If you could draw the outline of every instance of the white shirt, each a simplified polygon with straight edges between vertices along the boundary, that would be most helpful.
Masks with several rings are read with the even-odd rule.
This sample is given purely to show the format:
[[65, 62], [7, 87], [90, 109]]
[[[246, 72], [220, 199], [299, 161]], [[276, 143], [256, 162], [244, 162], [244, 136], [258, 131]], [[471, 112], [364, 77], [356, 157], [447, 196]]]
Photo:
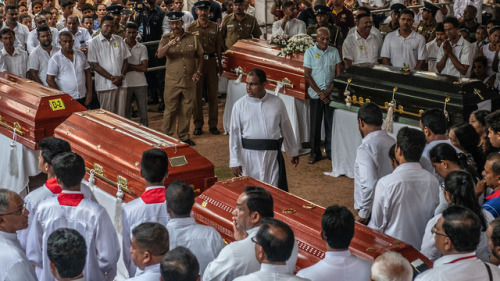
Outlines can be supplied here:
[[164, 199], [165, 187], [161, 186], [153, 186], [145, 188], [148, 191], [158, 189], [162, 189], [163, 203], [153, 203], [147, 204], [142, 197], [135, 199], [124, 206], [122, 210], [122, 220], [123, 232], [122, 230], [123, 238], [122, 242], [123, 254], [123, 261], [129, 273], [129, 276], [134, 276], [136, 272], [136, 267], [131, 258], [131, 254], [129, 250], [131, 246], [132, 232], [133, 229], [142, 223], [147, 222], [156, 222], [166, 226], [170, 218], [169, 214], [167, 212], [167, 205]]
[[[79, 49], [83, 47], [86, 47], [91, 40], [92, 40], [92, 36], [89, 33], [87, 29], [82, 27], [78, 27], [76, 34], [74, 34], [71, 32], [69, 33], [73, 34], [74, 43], [73, 48], [75, 49]], [[62, 29], [58, 32], [60, 33], [64, 31], [69, 31], [67, 27], [66, 27]]]
[[[26, 50], [26, 46], [28, 35], [30, 31], [29, 31], [28, 27], [20, 23], [17, 23], [15, 28], [13, 30], [15, 33], [15, 38], [14, 47], [18, 48], [22, 50]], [[4, 20], [3, 24], [2, 29], [7, 28], [9, 28]]]
[[292, 37], [298, 34], [305, 34], [306, 32], [306, 27], [305, 22], [296, 18], [294, 18], [290, 20], [285, 24], [285, 28], [284, 31], [281, 27], [283, 19], [274, 22], [272, 28], [272, 37], [279, 36], [277, 35], [285, 34], [289, 36], [290, 37]]
[[17, 239], [16, 233], [8, 233], [0, 231], [0, 281], [34, 281], [38, 280], [33, 269], [33, 267], [26, 256]]
[[[229, 281], [241, 276], [246, 275], [253, 272], [258, 271], [261, 267], [255, 256], [255, 245], [251, 240], [258, 232], [259, 227], [254, 227], [254, 228], [247, 230], [248, 236], [244, 239], [239, 241], [235, 241], [224, 247], [217, 258], [208, 265], [201, 280], [204, 281]], [[298, 248], [296, 240], [295, 245], [291, 255], [287, 262], [288, 273], [293, 273], [294, 271], [298, 255]]]
[[400, 36], [399, 29], [388, 34], [387, 35], [383, 44], [381, 52], [381, 57], [389, 58], [392, 65], [397, 67], [401, 67], [405, 64], [409, 65], [410, 69], [414, 70], [419, 60], [426, 60], [427, 58], [426, 42], [424, 37], [413, 30], [410, 35], [405, 38]]
[[[471, 49], [469, 41], [468, 43], [460, 34], [460, 38], [456, 44], [452, 46], [453, 53], [462, 65], [466, 65], [470, 67], [470, 61]], [[453, 64], [449, 56], [446, 61], [445, 67], [443, 69], [440, 73], [449, 75], [457, 77], [466, 77], [466, 75], [462, 75], [456, 68]], [[441, 44], [438, 53], [436, 62], [442, 61], [441, 60], [444, 55], [444, 51], [443, 46], [445, 44]]]
[[488, 63], [488, 67], [487, 74], [489, 76], [496, 74], [496, 73], [492, 68], [492, 63], [495, 57], [495, 55], [496, 51], [491, 51], [489, 50], [490, 44], [489, 42], [487, 45], [483, 46], [481, 50], [482, 50], [483, 55], [487, 58]]
[[[40, 45], [40, 43], [37, 37], [37, 30], [35, 29], [28, 34], [27, 41], [27, 49], [30, 55], [34, 48], [35, 48]], [[52, 35], [52, 45], [55, 46], [59, 46], [59, 31], [55, 28], [50, 26], [50, 30]]]
[[202, 276], [208, 264], [217, 257], [222, 249], [224, 248], [225, 244], [221, 236], [213, 227], [197, 224], [194, 218], [190, 217], [186, 218], [173, 218], [168, 222], [167, 227], [169, 235], [170, 249], [173, 249], [179, 246], [187, 247], [196, 257], [200, 266], [200, 276]]
[[[372, 26], [370, 33], [375, 36], [381, 41], [383, 41], [381, 33], [375, 26]], [[349, 36], [357, 31], [357, 26], [353, 26], [355, 27], [350, 28], [348, 32], [347, 36]]]
[[393, 173], [381, 178], [376, 185], [371, 219], [368, 226], [378, 231], [391, 236], [404, 242], [410, 244], [417, 249], [420, 247], [424, 233], [425, 227], [429, 219], [433, 217], [434, 210], [438, 203], [438, 181], [432, 174], [422, 168], [419, 163], [411, 162], [401, 164], [395, 169]]
[[453, 4], [453, 8], [454, 16], [458, 19], [463, 18], [463, 14], [465, 9], [467, 5], [471, 5], [476, 7], [477, 8], [476, 21], [481, 24], [482, 22], [482, 7], [483, 1], [481, 0], [455, 0]]
[[371, 213], [371, 210], [373, 202], [373, 195], [377, 181], [381, 178], [393, 172], [391, 160], [388, 156], [389, 149], [396, 142], [392, 137], [388, 135], [386, 131], [382, 130], [378, 130], [370, 133], [364, 137], [361, 144], [358, 148], [354, 168], [354, 208], [359, 211], [359, 216], [363, 218], [368, 218]]
[[[387, 1], [381, 0], [362, 0], [362, 3], [366, 3], [371, 6], [374, 7], [383, 7]], [[363, 6], [362, 4], [361, 6]]]
[[252, 98], [247, 95], [241, 98], [234, 104], [231, 117], [229, 146], [230, 156], [230, 167], [235, 167], [242, 166], [243, 176], [249, 176], [272, 185], [277, 186], [279, 177], [278, 172], [277, 151], [263, 150], [251, 150], [242, 148], [242, 138], [255, 139], [270, 139], [277, 140], [283, 137], [284, 139], [283, 143], [286, 153], [290, 157], [297, 156], [299, 146], [296, 139], [285, 107], [283, 102], [279, 97], [266, 93], [262, 99]]
[[61, 16], [57, 22], [56, 23], [56, 28], [59, 30], [63, 30], [61, 29], [65, 28], [66, 19], [62, 14]]
[[86, 264], [83, 272], [85, 277], [89, 280], [104, 280], [109, 281], [113, 280], [116, 275], [120, 249], [117, 235], [112, 222], [105, 208], [98, 204], [87, 199], [81, 200], [77, 206], [60, 205], [58, 199], [67, 194], [83, 194], [79, 192], [63, 191], [58, 197], [51, 198], [46, 200], [39, 205], [31, 226], [29, 230], [29, 238], [27, 248], [27, 255], [34, 265], [42, 269], [38, 277], [40, 281], [55, 280], [50, 270], [49, 261], [47, 254], [47, 239], [52, 232], [63, 227], [75, 229], [86, 239], [87, 255]]
[[74, 54], [73, 61], [71, 61], [59, 51], [49, 60], [47, 75], [56, 76], [55, 80], [60, 90], [70, 95], [75, 99], [80, 99], [85, 97], [87, 92], [85, 74], [84, 70], [89, 69], [90, 67], [84, 53], [78, 49], [74, 49]]
[[[431, 233], [432, 228], [436, 225], [437, 221], [442, 217], [442, 214], [439, 214], [430, 219], [426, 226], [423, 238], [421, 247], [420, 252], [428, 258], [433, 262], [442, 256], [442, 255], [439, 251], [435, 246], [435, 234]], [[489, 241], [487, 235], [486, 229], [481, 233], [480, 242], [477, 248], [476, 253], [479, 259], [483, 261], [488, 262], [491, 251], [489, 245]], [[486, 225], [489, 225], [490, 222], [494, 220], [493, 215], [486, 210], [482, 209], [483, 216], [484, 216], [486, 221]]]
[[[194, 21], [194, 18], [190, 11], [181, 11], [184, 13], [183, 18], [183, 29], [186, 30], [187, 26], [192, 22]], [[169, 20], [168, 22], [168, 17], [165, 16], [162, 23], [163, 27], [163, 35], [165, 35], [171, 32], [170, 27]]]
[[[461, 254], [447, 255], [440, 258], [433, 264], [433, 268], [428, 270], [417, 276], [415, 280], [420, 281], [445, 281], [449, 280], [458, 281], [485, 281], [489, 280], [488, 273], [484, 263], [479, 259], [474, 257], [474, 252]], [[487, 263], [487, 266], [491, 269], [493, 280], [496, 281], [500, 280], [500, 269], [494, 265]]]
[[130, 278], [126, 280], [135, 281], [155, 281], [160, 280], [161, 273], [160, 268], [160, 263], [145, 267], [143, 272], [141, 274], [131, 278]]
[[[99, 63], [100, 66], [110, 74], [114, 76], [120, 76], [124, 60], [130, 57], [130, 53], [122, 38], [114, 34], [112, 34], [109, 42], [101, 33], [93, 38], [88, 45], [88, 61], [91, 63]], [[96, 72], [95, 73], [95, 85], [96, 91], [105, 91], [119, 88], [113, 84], [113, 83]], [[123, 81], [122, 87], [127, 87], [126, 80], [125, 78]]]
[[243, 276], [234, 279], [234, 281], [303, 281], [310, 280], [294, 276], [294, 275], [287, 272], [288, 269], [286, 265], [275, 265], [266, 263], [262, 263], [259, 271]]
[[60, 50], [60, 47], [54, 46], [53, 45], [49, 55], [40, 45], [39, 45], [33, 49], [30, 54], [28, 58], [28, 70], [34, 70], [38, 71], [38, 76], [39, 78], [45, 86], [48, 86], [46, 79], [49, 61], [52, 56]]
[[428, 55], [427, 59], [428, 67], [428, 71], [435, 72], [437, 73], [436, 65], [437, 63], [437, 58], [440, 47], [437, 43], [435, 38], [433, 40], [427, 43], [426, 46]]
[[4, 61], [7, 71], [15, 75], [22, 77], [26, 77], [28, 58], [28, 53], [25, 51], [16, 47], [15, 48], [12, 56], [8, 54], [4, 47], [1, 51], [2, 57]]
[[[146, 46], [138, 42], [131, 48], [130, 48], [128, 44], [124, 41], [125, 46], [129, 49], [131, 56], [127, 60], [129, 64], [138, 65], [144, 60], [148, 60], [148, 55]], [[125, 77], [127, 81], [127, 87], [135, 87], [148, 86], [147, 81], [144, 72], [131, 71], [126, 73]]]
[[298, 277], [306, 278], [312, 281], [328, 281], [332, 280], [332, 276], [335, 276], [336, 280], [370, 280], [371, 262], [359, 258], [351, 255], [351, 251], [347, 250], [345, 251], [329, 251], [325, 252], [325, 257], [317, 263], [307, 268], [300, 270], [297, 274]]
[[347, 59], [351, 60], [353, 65], [363, 63], [372, 63], [377, 64], [382, 46], [383, 42], [381, 39], [370, 33], [366, 39], [361, 37], [357, 31], [351, 35], [348, 35], [344, 41], [342, 46], [342, 50], [343, 60]]

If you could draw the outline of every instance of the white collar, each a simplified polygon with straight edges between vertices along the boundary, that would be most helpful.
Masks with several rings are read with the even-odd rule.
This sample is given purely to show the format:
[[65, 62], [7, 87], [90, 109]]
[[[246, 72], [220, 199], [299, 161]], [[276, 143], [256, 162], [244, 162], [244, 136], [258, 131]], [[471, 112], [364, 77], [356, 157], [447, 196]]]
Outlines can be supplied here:
[[278, 273], [287, 274], [289, 269], [288, 269], [287, 265], [278, 265], [266, 263], [262, 263], [261, 266], [260, 271], [265, 272]]
[[178, 226], [193, 225], [197, 224], [194, 218], [190, 217], [186, 217], [184, 218], [171, 218], [167, 224], [169, 226]]
[[15, 233], [9, 233], [1, 231], [0, 232], [0, 238], [13, 241], [14, 242], [18, 242], [17, 238], [17, 234]]
[[144, 273], [148, 272], [151, 273], [160, 273], [160, 263], [152, 265], [149, 266], [146, 266], [144, 269]]
[[165, 189], [165, 187], [163, 186], [148, 186], [145, 190], [147, 191], [153, 189], [161, 188]]

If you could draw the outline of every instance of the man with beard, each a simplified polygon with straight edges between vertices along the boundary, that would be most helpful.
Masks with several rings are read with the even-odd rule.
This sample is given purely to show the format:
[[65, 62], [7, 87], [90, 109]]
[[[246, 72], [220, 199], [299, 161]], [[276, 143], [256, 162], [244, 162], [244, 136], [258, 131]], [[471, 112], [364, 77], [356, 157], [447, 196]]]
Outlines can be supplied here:
[[349, 68], [353, 64], [370, 63], [377, 64], [378, 62], [380, 51], [383, 43], [381, 38], [371, 33], [373, 23], [372, 16], [368, 14], [360, 14], [356, 16], [357, 28], [355, 33], [348, 36], [344, 42], [342, 49], [342, 53], [346, 68]]
[[244, 0], [234, 0], [234, 12], [223, 20], [221, 29], [222, 31], [222, 35], [226, 49], [231, 48], [238, 40], [242, 39], [259, 38], [262, 34], [260, 28], [256, 19], [252, 16], [245, 13], [246, 4]]
[[306, 33], [310, 36], [315, 40], [317, 35], [317, 30], [321, 27], [327, 27], [330, 31], [330, 40], [329, 44], [334, 47], [336, 47], [339, 52], [342, 50], [343, 36], [341, 31], [339, 27], [334, 24], [329, 22], [331, 11], [327, 6], [321, 5], [315, 5], [314, 8], [316, 19], [316, 23], [312, 24], [307, 27]]
[[[31, 53], [36, 47], [40, 45], [40, 43], [38, 39], [38, 34], [37, 29], [31, 31], [28, 35], [27, 42], [27, 47], [28, 53], [32, 54]], [[35, 27], [38, 28], [47, 25], [48, 27], [48, 23], [45, 15], [41, 15], [43, 14], [41, 13], [34, 17]], [[50, 27], [49, 27], [51, 35], [52, 35], [52, 40], [51, 44], [57, 47], [59, 38], [59, 32], [56, 28]]]
[[355, 218], [359, 223], [367, 224], [370, 217], [376, 183], [381, 178], [392, 172], [391, 158], [387, 157], [387, 153], [395, 141], [386, 131], [382, 130], [383, 116], [382, 111], [375, 103], [368, 103], [361, 106], [358, 112], [358, 127], [363, 139], [361, 144], [357, 150], [356, 159], [354, 167], [354, 208], [358, 210], [358, 214]]
[[57, 46], [52, 46], [52, 36], [50, 28], [46, 25], [42, 25], [42, 26], [36, 29], [37, 35], [37, 40], [41, 43], [33, 49], [28, 58], [28, 68], [32, 79], [37, 82], [48, 86], [46, 81], [49, 59], [61, 49]]
[[443, 23], [438, 23], [436, 27], [435, 34], [435, 39], [430, 42], [426, 44], [428, 55], [427, 61], [428, 65], [427, 70], [433, 72], [437, 72], [436, 65], [436, 61], [438, 53], [442, 43], [447, 39], [446, 32], [445, 34]]
[[298, 34], [305, 33], [306, 31], [306, 26], [304, 22], [300, 20], [296, 19], [297, 11], [297, 5], [292, 1], [286, 1], [283, 5], [284, 17], [278, 21], [274, 22], [272, 29], [272, 36], [275, 37], [279, 35], [285, 34], [291, 37]]

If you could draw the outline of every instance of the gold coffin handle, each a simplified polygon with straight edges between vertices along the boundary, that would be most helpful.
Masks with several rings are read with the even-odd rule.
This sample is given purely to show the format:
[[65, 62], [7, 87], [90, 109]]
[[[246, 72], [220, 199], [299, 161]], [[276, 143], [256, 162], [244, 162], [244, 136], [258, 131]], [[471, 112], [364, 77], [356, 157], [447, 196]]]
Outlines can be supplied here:
[[22, 128], [19, 122], [14, 122], [12, 126], [3, 121], [3, 118], [0, 114], [0, 126], [2, 126], [12, 131], [13, 131], [22, 136], [24, 136], [25, 133], [22, 130]]
[[[397, 108], [394, 108], [394, 112], [405, 115], [408, 115], [416, 117], [421, 117], [421, 116], [424, 112], [423, 108], [419, 110], [418, 113], [411, 112], [407, 111], [405, 111], [403, 106], [398, 104]], [[363, 97], [360, 97], [352, 96], [351, 101], [352, 104], [364, 105], [362, 104], [366, 103], [371, 103], [370, 99], [363, 99]], [[385, 102], [385, 106], [378, 106], [382, 109], [387, 111], [389, 108], [389, 102]]]
[[[267, 77], [267, 81], [273, 82], [277, 84], [278, 83], [280, 83], [286, 87], [290, 88], [294, 88], [294, 83], [293, 85], [289, 79], [285, 77], [280, 81], [268, 78]], [[233, 72], [237, 75], [243, 74], [242, 75], [248, 76], [248, 74], [243, 72], [243, 70], [241, 67], [237, 67]]]
[[[117, 181], [115, 182], [105, 177], [103, 173], [104, 171], [102, 166], [98, 164], [94, 164], [94, 166], [93, 173], [95, 177], [100, 179], [101, 180], [118, 188], [118, 185], [120, 185], [120, 188], [126, 193], [130, 195], [135, 196], [135, 192], [127, 187], [128, 183], [127, 179], [125, 177], [118, 175], [117, 177]], [[86, 167], [86, 171], [90, 174], [92, 170]]]

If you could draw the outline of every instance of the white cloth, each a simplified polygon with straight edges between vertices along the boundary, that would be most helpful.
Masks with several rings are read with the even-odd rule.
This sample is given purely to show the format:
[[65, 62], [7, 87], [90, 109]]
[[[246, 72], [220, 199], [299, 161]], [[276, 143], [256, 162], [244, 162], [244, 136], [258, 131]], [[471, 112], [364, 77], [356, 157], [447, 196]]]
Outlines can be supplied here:
[[[40, 43], [37, 37], [37, 33], [36, 29], [34, 29], [28, 34], [27, 39], [27, 47], [28, 53], [32, 54], [31, 53], [36, 47], [40, 45]], [[52, 45], [55, 46], [59, 46], [59, 31], [55, 28], [50, 26], [50, 30], [52, 35]]]
[[[15, 33], [15, 38], [14, 47], [18, 48], [22, 50], [26, 50], [26, 46], [28, 35], [30, 31], [29, 31], [28, 27], [20, 23], [17, 23], [15, 28], [13, 30]], [[2, 29], [7, 28], [9, 28], [4, 20], [3, 24]]]
[[386, 35], [381, 52], [381, 58], [389, 58], [392, 65], [398, 67], [403, 67], [404, 64], [409, 65], [410, 69], [414, 70], [419, 60], [426, 60], [427, 58], [426, 42], [424, 37], [413, 30], [410, 35], [406, 37], [400, 36], [399, 29]]
[[187, 247], [196, 257], [200, 266], [200, 276], [202, 276], [208, 264], [215, 259], [219, 255], [220, 251], [224, 248], [225, 244], [221, 236], [213, 227], [197, 224], [194, 218], [190, 217], [186, 218], [173, 218], [168, 222], [167, 227], [169, 234], [170, 249], [173, 249], [179, 246]]
[[370, 133], [364, 137], [360, 146], [358, 146], [356, 160], [354, 167], [354, 209], [359, 210], [358, 215], [363, 218], [368, 218], [371, 213], [371, 210], [373, 202], [373, 196], [376, 184], [379, 179], [393, 172], [391, 160], [388, 156], [389, 149], [396, 141], [383, 130], [379, 130]]
[[[27, 186], [29, 181], [29, 177], [34, 176], [40, 173], [38, 166], [38, 161], [39, 151], [30, 149], [18, 142], [14, 142], [14, 147], [11, 147], [12, 139], [12, 134], [10, 137], [0, 134], [0, 186], [20, 194]], [[16, 158], [15, 164], [10, 161], [11, 153], [15, 154], [11, 156]], [[10, 172], [11, 165], [14, 165], [15, 172]]]
[[48, 86], [46, 79], [49, 62], [50, 58], [60, 50], [60, 47], [54, 46], [53, 45], [49, 55], [46, 51], [39, 45], [32, 50], [28, 58], [28, 70], [34, 70], [38, 71], [38, 76], [45, 86]]
[[130, 278], [126, 280], [135, 281], [153, 281], [160, 280], [161, 274], [160, 267], [160, 263], [145, 267], [143, 272], [141, 274], [131, 278]]
[[[114, 34], [111, 37], [109, 41], [100, 33], [100, 34], [93, 38], [88, 45], [88, 62], [93, 63], [99, 63], [100, 66], [110, 74], [114, 76], [120, 76], [124, 60], [130, 57], [130, 53], [122, 38]], [[96, 72], [95, 73], [95, 91], [106, 91], [116, 89], [118, 88], [113, 83]], [[121, 87], [127, 87], [126, 79], [124, 79]]]
[[56, 28], [59, 30], [63, 30], [61, 29], [65, 28], [66, 19], [62, 14], [61, 16], [57, 22], [56, 23]]
[[303, 281], [310, 280], [294, 276], [294, 275], [287, 272], [288, 269], [286, 265], [275, 265], [266, 263], [262, 263], [259, 271], [251, 273], [247, 275], [238, 277], [233, 281]]
[[[254, 228], [247, 230], [248, 236], [244, 239], [239, 241], [235, 241], [224, 247], [217, 258], [210, 263], [209, 263], [201, 280], [204, 281], [229, 281], [241, 276], [246, 275], [253, 272], [258, 271], [261, 267], [255, 256], [255, 245], [251, 240], [258, 232], [259, 227], [254, 227]], [[288, 272], [293, 274], [298, 255], [298, 248], [296, 240], [295, 242], [294, 248], [290, 257], [287, 262]]]
[[[148, 59], [148, 55], [146, 46], [138, 42], [131, 48], [124, 42], [126, 47], [128, 48], [131, 55], [127, 60], [129, 64], [138, 65], [143, 61]], [[146, 79], [144, 72], [131, 71], [126, 73], [125, 78], [127, 81], [127, 87], [139, 87], [148, 85]]]
[[435, 38], [433, 40], [427, 43], [426, 46], [428, 55], [427, 59], [428, 67], [428, 71], [435, 72], [437, 73], [436, 65], [437, 63], [437, 58], [440, 47], [438, 45]]
[[492, 63], [495, 57], [495, 51], [491, 51], [489, 50], [490, 44], [486, 44], [488, 45], [483, 46], [481, 50], [482, 50], [483, 55], [487, 58], [488, 63], [488, 67], [487, 74], [489, 76], [496, 74], [496, 70], [495, 72], [492, 68]]
[[384, 233], [411, 245], [417, 249], [421, 246], [422, 239], [427, 222], [432, 217], [439, 200], [438, 189], [438, 181], [432, 174], [422, 168], [419, 163], [412, 162], [410, 163], [403, 163], [396, 168], [393, 173], [381, 178], [376, 185], [371, 218], [368, 226], [380, 232]]
[[[64, 206], [59, 204], [58, 198], [51, 198], [46, 200], [38, 206], [33, 222], [29, 230], [29, 238], [27, 246], [27, 256], [36, 266], [44, 269], [38, 277], [40, 281], [56, 281], [50, 272], [49, 261], [46, 251], [48, 236], [57, 229], [64, 227], [75, 229], [85, 238], [87, 247], [87, 255], [86, 264], [84, 270], [84, 276], [89, 280], [104, 280], [109, 281], [113, 280], [116, 275], [116, 265], [119, 258], [120, 251], [120, 247], [115, 229], [111, 220], [105, 209], [100, 205], [84, 198], [76, 207], [70, 206]], [[63, 193], [72, 193], [65, 190]]]
[[[448, 280], [459, 281], [484, 281], [489, 280], [488, 273], [484, 263], [479, 258], [467, 258], [475, 255], [474, 252], [461, 254], [447, 255], [440, 258], [434, 263], [433, 268], [428, 270], [417, 276], [415, 280], [420, 281], [444, 281]], [[496, 281], [500, 280], [500, 269], [494, 265], [487, 263], [492, 273], [492, 280]]]
[[2, 249], [0, 252], [0, 281], [34, 281], [38, 280], [32, 266], [25, 253], [21, 247], [17, 239], [16, 233], [8, 233], [0, 231], [0, 248]]
[[55, 81], [60, 90], [70, 95], [75, 99], [85, 98], [87, 92], [85, 74], [84, 70], [91, 68], [87, 61], [85, 54], [81, 51], [77, 49], [73, 49], [74, 53], [73, 61], [71, 61], [59, 51], [49, 60], [47, 75], [56, 76]]
[[8, 54], [4, 47], [1, 52], [4, 63], [7, 71], [15, 75], [22, 77], [26, 77], [27, 68], [28, 60], [28, 53], [25, 51], [16, 47], [15, 46], [14, 51], [12, 56]]
[[[467, 65], [471, 68], [470, 64], [470, 60], [471, 50], [470, 43], [465, 40], [461, 35], [460, 38], [456, 44], [452, 46], [453, 53], [462, 65]], [[461, 78], [466, 77], [466, 75], [462, 75], [456, 68], [453, 64], [450, 58], [447, 58], [445, 66], [440, 73], [457, 77]], [[440, 62], [444, 54], [443, 44], [441, 44], [437, 56], [436, 63]]]
[[[73, 34], [74, 45], [73, 46], [74, 49], [79, 49], [83, 47], [86, 47], [91, 40], [92, 40], [92, 36], [91, 35], [86, 28], [80, 27], [79, 26], [75, 35], [71, 32], [69, 33]], [[60, 33], [64, 31], [69, 31], [67, 27], [66, 27], [62, 29], [58, 32]]]
[[383, 7], [387, 1], [381, 0], [362, 0], [362, 3], [366, 3], [371, 6], [374, 7]]
[[453, 8], [454, 16], [458, 19], [463, 18], [463, 14], [465, 9], [467, 5], [471, 5], [476, 7], [477, 8], [476, 21], [481, 24], [482, 22], [482, 9], [483, 1], [481, 0], [455, 0], [453, 4]]
[[[432, 165], [430, 158], [429, 151], [437, 145], [442, 143], [446, 143], [451, 145], [451, 141], [448, 139], [446, 140], [439, 140], [433, 141], [427, 144], [424, 149], [421, 156], [420, 161], [419, 161], [422, 167], [423, 168], [431, 173], [438, 179], [439, 183], [443, 183], [443, 179], [436, 173], [434, 168]], [[452, 146], [457, 152], [457, 153], [461, 152], [460, 150], [453, 146]]]
[[377, 64], [382, 46], [383, 42], [382, 38], [377, 37], [371, 33], [370, 33], [366, 39], [361, 37], [358, 32], [354, 32], [352, 35], [348, 35], [344, 41], [342, 46], [342, 50], [343, 60], [348, 59], [352, 61], [353, 65], [363, 63], [370, 63]]
[[[420, 252], [428, 258], [433, 262], [443, 256], [435, 246], [435, 234], [431, 233], [432, 228], [436, 225], [437, 221], [442, 217], [442, 214], [438, 214], [429, 220], [426, 226], [424, 234], [421, 245]], [[485, 262], [488, 262], [491, 251], [489, 246], [489, 242], [486, 230], [481, 233], [480, 242], [476, 251], [478, 258]], [[494, 220], [493, 215], [486, 210], [482, 209], [483, 216], [484, 216], [486, 221], [486, 225], [489, 225], [490, 222]]]
[[[186, 30], [187, 26], [192, 22], [194, 21], [194, 18], [191, 12], [187, 11], [181, 11], [184, 13], [183, 18], [183, 29]], [[168, 22], [168, 17], [165, 16], [163, 20], [162, 27], [163, 25], [163, 35], [165, 35], [171, 32], [170, 27], [169, 20]]]
[[272, 30], [272, 37], [279, 36], [277, 35], [285, 34], [289, 36], [290, 37], [292, 37], [299, 34], [305, 34], [306, 32], [306, 27], [305, 22], [296, 18], [294, 18], [290, 20], [285, 24], [285, 28], [284, 31], [281, 27], [283, 19], [277, 21], [273, 23]]
[[317, 263], [307, 268], [300, 270], [297, 274], [298, 277], [306, 278], [312, 281], [328, 281], [332, 280], [332, 276], [335, 276], [336, 280], [370, 280], [371, 262], [357, 257], [353, 256], [349, 250], [344, 251], [329, 251], [325, 252], [325, 257]]
[[287, 112], [283, 103], [278, 97], [266, 93], [262, 99], [256, 98], [252, 98], [247, 95], [236, 102], [232, 111], [231, 124], [229, 143], [230, 159], [229, 167], [235, 167], [242, 166], [242, 175], [249, 176], [275, 186], [277, 186], [279, 176], [278, 172], [277, 151], [261, 150], [251, 150], [242, 148], [242, 138], [255, 139], [268, 139], [277, 140], [283, 137], [283, 144], [286, 152], [289, 157], [298, 156], [299, 145], [296, 141]]

